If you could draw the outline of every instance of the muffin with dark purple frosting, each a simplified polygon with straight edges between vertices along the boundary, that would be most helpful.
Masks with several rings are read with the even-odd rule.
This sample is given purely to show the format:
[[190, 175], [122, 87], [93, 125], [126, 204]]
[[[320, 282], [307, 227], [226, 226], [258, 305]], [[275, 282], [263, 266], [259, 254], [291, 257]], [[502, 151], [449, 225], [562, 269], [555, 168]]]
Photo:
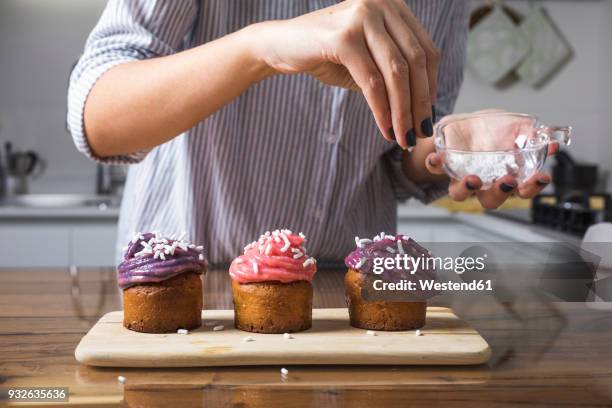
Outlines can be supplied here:
[[416, 270], [391, 268], [385, 269], [379, 274], [375, 274], [374, 262], [376, 258], [382, 259], [393, 258], [397, 256], [421, 257], [425, 258], [430, 256], [429, 252], [409, 237], [401, 235], [393, 236], [382, 233], [372, 239], [355, 239], [357, 247], [344, 259], [348, 270], [345, 276], [345, 291], [351, 325], [358, 328], [388, 331], [417, 329], [425, 325], [427, 303], [423, 300], [409, 301], [367, 301], [362, 298], [362, 290], [375, 279], [380, 279], [386, 282], [399, 282], [405, 279], [414, 281], [431, 275], [431, 271], [423, 269]]
[[175, 332], [179, 329], [191, 330], [201, 326], [201, 313], [203, 305], [202, 283], [201, 276], [206, 270], [207, 264], [203, 255], [203, 247], [195, 245], [183, 240], [166, 237], [159, 233], [137, 233], [126, 249], [123, 261], [118, 265], [118, 283], [123, 292], [124, 310], [123, 326], [128, 329], [140, 332], [153, 333], [164, 333]]

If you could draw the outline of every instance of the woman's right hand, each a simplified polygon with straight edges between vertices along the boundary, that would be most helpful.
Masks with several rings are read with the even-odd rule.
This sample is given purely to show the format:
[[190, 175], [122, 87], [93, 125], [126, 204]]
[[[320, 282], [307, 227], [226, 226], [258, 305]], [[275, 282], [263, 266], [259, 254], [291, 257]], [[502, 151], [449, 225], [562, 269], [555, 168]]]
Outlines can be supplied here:
[[263, 22], [250, 27], [257, 32], [255, 52], [270, 68], [279, 73], [308, 73], [327, 84], [360, 90], [364, 96], [384, 137], [390, 141], [395, 140], [405, 149], [416, 145], [416, 137], [428, 137], [433, 135], [432, 107], [436, 102], [438, 52], [432, 40], [403, 0], [345, 0], [335, 5], [288, 20]]

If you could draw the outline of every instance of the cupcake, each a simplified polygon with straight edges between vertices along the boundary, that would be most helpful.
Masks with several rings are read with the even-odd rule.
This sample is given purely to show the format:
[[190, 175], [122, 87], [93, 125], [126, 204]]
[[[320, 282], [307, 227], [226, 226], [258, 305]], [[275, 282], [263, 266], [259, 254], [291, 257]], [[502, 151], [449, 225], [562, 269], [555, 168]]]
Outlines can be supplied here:
[[284, 229], [265, 233], [258, 240], [244, 247], [244, 254], [236, 258], [232, 263], [229, 270], [232, 281], [235, 327], [244, 331], [260, 333], [275, 333], [296, 332], [309, 329], [312, 324], [312, 299], [313, 293], [311, 281], [316, 271], [316, 260], [308, 256], [304, 247], [305, 239], [304, 234], [295, 235], [290, 230]]
[[346, 257], [345, 261], [348, 271], [345, 276], [345, 292], [351, 325], [357, 328], [388, 331], [416, 329], [424, 326], [426, 315], [426, 301], [365, 301], [362, 297], [362, 290], [372, 283], [373, 279], [381, 279], [387, 282], [398, 282], [403, 279], [415, 280], [431, 274], [429, 270], [421, 270], [413, 272], [408, 269], [393, 269], [385, 270], [379, 275], [374, 274], [374, 258], [396, 258], [397, 255], [415, 257], [430, 257], [429, 252], [407, 236], [393, 236], [382, 233], [371, 240], [355, 238], [357, 248]]
[[118, 265], [118, 283], [123, 292], [124, 313], [123, 326], [130, 330], [149, 333], [164, 333], [175, 332], [179, 329], [194, 329], [201, 326], [201, 314], [203, 302], [201, 274], [205, 273], [207, 264], [202, 253], [203, 248], [182, 240], [165, 237], [158, 233], [137, 233], [126, 249], [124, 260]]

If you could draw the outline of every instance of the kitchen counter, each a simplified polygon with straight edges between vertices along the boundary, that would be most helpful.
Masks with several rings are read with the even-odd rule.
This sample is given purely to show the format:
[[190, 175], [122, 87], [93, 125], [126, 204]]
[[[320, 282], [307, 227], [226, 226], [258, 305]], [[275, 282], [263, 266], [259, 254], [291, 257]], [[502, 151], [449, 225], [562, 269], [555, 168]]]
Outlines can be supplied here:
[[[334, 366], [288, 366], [289, 378], [283, 382], [277, 366], [180, 369], [127, 369], [93, 368], [77, 364], [73, 354], [77, 343], [100, 316], [107, 312], [121, 308], [113, 269], [89, 269], [72, 276], [65, 270], [5, 270], [0, 270], [0, 390], [12, 387], [70, 387], [71, 402], [52, 406], [145, 406], [150, 407], [181, 406], [309, 407], [316, 406], [399, 406], [488, 407], [539, 406], [604, 407], [612, 403], [612, 310], [594, 310], [582, 304], [558, 303], [477, 304], [453, 305], [456, 312], [474, 326], [490, 344], [494, 355], [488, 364], [470, 367]], [[315, 279], [314, 307], [344, 307], [342, 271], [320, 270]], [[228, 277], [225, 271], [210, 271], [205, 278], [205, 308], [232, 308]], [[126, 377], [125, 386], [117, 382], [118, 374]]]

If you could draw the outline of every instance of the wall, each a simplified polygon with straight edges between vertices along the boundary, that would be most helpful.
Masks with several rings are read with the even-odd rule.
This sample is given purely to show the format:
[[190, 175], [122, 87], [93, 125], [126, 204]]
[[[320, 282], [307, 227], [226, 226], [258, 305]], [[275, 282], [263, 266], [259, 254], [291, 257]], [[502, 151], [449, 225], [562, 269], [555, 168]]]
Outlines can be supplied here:
[[[468, 69], [466, 73], [465, 80], [456, 108], [457, 112], [468, 112], [488, 107], [495, 107], [515, 111], [537, 114], [545, 124], [571, 124], [574, 128], [574, 139], [569, 151], [578, 159], [586, 161], [597, 162], [608, 171], [612, 171], [612, 132], [609, 119], [612, 114], [612, 78], [610, 74], [612, 63], [612, 28], [609, 23], [612, 18], [612, 0], [586, 1], [547, 1], [542, 3], [571, 44], [575, 54], [573, 59], [554, 79], [541, 89], [535, 90], [528, 86], [520, 83], [505, 90], [500, 90], [482, 82]], [[529, 7], [525, 1], [513, 1], [506, 3], [525, 14], [529, 13]], [[608, 189], [612, 189], [612, 177], [608, 181]]]
[[[71, 65], [81, 52], [86, 36], [96, 21], [104, 5], [105, 0], [0, 0], [0, 141], [13, 140], [17, 148], [41, 151], [49, 163], [44, 176], [32, 184], [35, 192], [92, 192], [94, 188], [95, 165], [76, 152], [65, 129], [66, 82]], [[552, 124], [572, 124], [575, 128], [575, 141], [570, 151], [582, 160], [598, 161], [604, 168], [612, 169], [612, 135], [609, 129], [609, 119], [612, 115], [612, 81], [609, 72], [612, 62], [612, 0], [585, 1], [548, 1], [544, 3], [565, 34], [575, 50], [574, 60], [546, 87], [536, 91], [520, 84], [502, 92], [482, 83], [468, 71], [456, 111], [470, 111], [487, 107], [496, 107], [539, 114], [545, 122]], [[511, 5], [527, 12], [526, 1], [511, 1]], [[612, 179], [608, 184], [612, 190]]]
[[33, 149], [41, 153], [49, 164], [44, 176], [32, 183], [32, 191], [37, 192], [94, 192], [95, 165], [78, 153], [73, 146], [71, 138], [65, 129], [67, 80], [72, 64], [80, 55], [87, 35], [97, 20], [106, 1], [100, 0], [1, 0], [0, 5], [0, 143], [11, 139], [15, 149]]

